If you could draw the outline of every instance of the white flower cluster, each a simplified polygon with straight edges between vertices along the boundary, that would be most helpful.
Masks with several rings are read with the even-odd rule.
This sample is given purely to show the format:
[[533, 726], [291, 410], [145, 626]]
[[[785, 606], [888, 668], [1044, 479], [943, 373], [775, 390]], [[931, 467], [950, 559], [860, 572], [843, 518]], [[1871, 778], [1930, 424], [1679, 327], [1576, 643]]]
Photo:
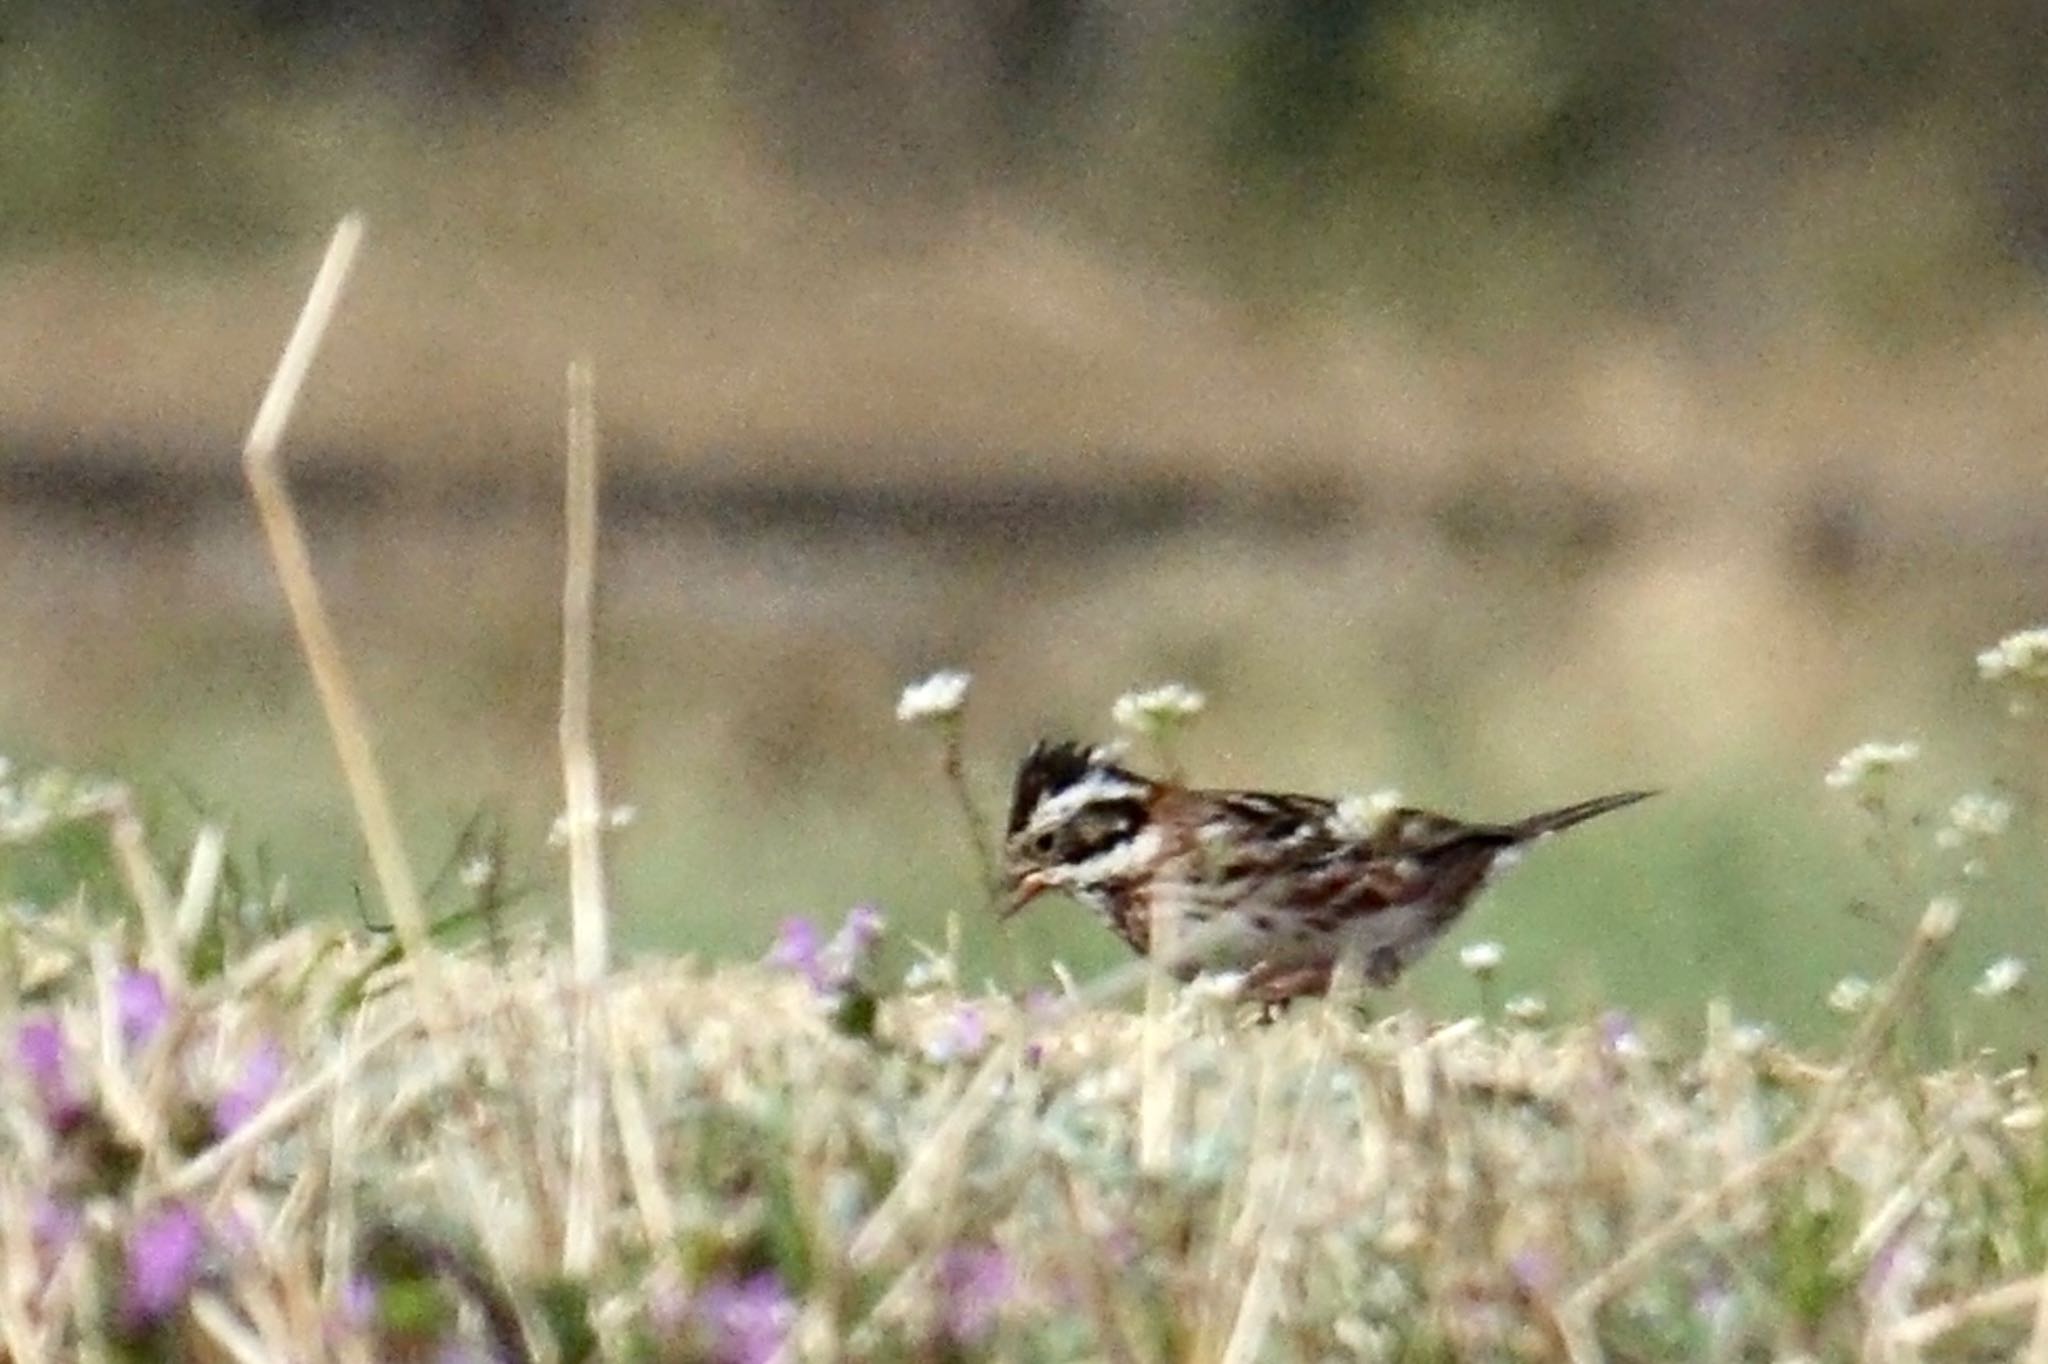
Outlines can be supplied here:
[[1946, 825], [1935, 833], [1936, 845], [1945, 849], [1957, 849], [1969, 844], [1991, 841], [2004, 834], [2010, 825], [2013, 814], [2012, 802], [1999, 797], [1978, 793], [1969, 793], [1958, 798], [1949, 808]]
[[1112, 719], [1117, 726], [1140, 735], [1155, 737], [1191, 720], [1206, 708], [1206, 696], [1198, 690], [1177, 682], [1121, 695], [1112, 706]]
[[1521, 994], [1508, 999], [1503, 1006], [1503, 1013], [1512, 1021], [1530, 1027], [1538, 1026], [1547, 1020], [1549, 1013], [1548, 1003], [1540, 996], [1532, 994]]
[[1839, 979], [1832, 988], [1827, 998], [1827, 1006], [1835, 1012], [1847, 1015], [1860, 1013], [1869, 1005], [1874, 991], [1872, 984], [1862, 976], [1850, 975]]
[[1355, 840], [1371, 839], [1383, 831], [1403, 807], [1404, 803], [1400, 792], [1388, 788], [1363, 796], [1345, 796], [1338, 801], [1330, 822], [1331, 832], [1339, 838]]
[[12, 764], [0, 756], [0, 843], [31, 841], [56, 824], [106, 813], [122, 797], [119, 788], [102, 781], [78, 778], [62, 771], [48, 770], [20, 780], [11, 780]]
[[1497, 941], [1486, 940], [1470, 944], [1460, 949], [1459, 958], [1461, 966], [1472, 974], [1483, 978], [1492, 975], [1502, 965], [1505, 955], [1504, 947]]
[[954, 719], [963, 710], [972, 674], [956, 670], [941, 670], [903, 689], [897, 704], [896, 715], [899, 722], [907, 724], [929, 723]]
[[1987, 966], [1972, 990], [1979, 996], [1988, 999], [2002, 998], [2013, 994], [2023, 985], [2027, 972], [2026, 963], [2016, 956], [2006, 955], [1996, 959]]
[[1985, 680], [1993, 682], [2011, 680], [2034, 682], [2048, 682], [2048, 628], [2037, 627], [2009, 634], [1994, 646], [1979, 653], [1976, 659], [1979, 674]]
[[1868, 788], [1900, 768], [1918, 760], [1921, 748], [1915, 741], [1893, 743], [1867, 742], [1856, 746], [1841, 756], [1824, 780], [1827, 788], [1840, 790], [1858, 790]]

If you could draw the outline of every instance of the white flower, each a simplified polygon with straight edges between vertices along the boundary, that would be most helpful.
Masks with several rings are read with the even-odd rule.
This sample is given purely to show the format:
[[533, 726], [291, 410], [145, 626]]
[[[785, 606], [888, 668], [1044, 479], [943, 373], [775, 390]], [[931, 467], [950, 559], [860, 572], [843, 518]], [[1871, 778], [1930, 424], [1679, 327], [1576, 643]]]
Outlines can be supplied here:
[[1920, 755], [1920, 745], [1909, 741], [1900, 743], [1867, 742], [1856, 746], [1843, 755], [1824, 779], [1826, 786], [1832, 789], [1854, 789], [1868, 786], [1901, 767], [1916, 761]]
[[2016, 956], [2006, 955], [1996, 959], [1987, 966], [1973, 989], [1978, 996], [1988, 999], [2000, 998], [2013, 994], [2023, 984], [2027, 971], [2026, 964]]
[[496, 859], [487, 852], [468, 858], [462, 865], [458, 873], [458, 879], [463, 886], [470, 889], [480, 889], [493, 878], [498, 869]]
[[1738, 1055], [1747, 1056], [1759, 1055], [1770, 1043], [1773, 1035], [1768, 1025], [1754, 1023], [1738, 1023], [1732, 1027], [1729, 1033], [1729, 1044]]
[[953, 987], [956, 981], [955, 968], [951, 959], [940, 955], [928, 955], [915, 962], [906, 970], [903, 981], [903, 988], [906, 993], [918, 994]]
[[896, 717], [900, 723], [913, 724], [949, 720], [959, 715], [964, 706], [972, 674], [956, 670], [943, 670], [905, 688], [898, 699]]
[[1476, 976], [1488, 977], [1500, 967], [1504, 959], [1504, 949], [1499, 942], [1487, 940], [1470, 944], [1460, 949], [1459, 960], [1464, 969]]
[[1947, 824], [1934, 835], [1937, 845], [1945, 849], [1955, 849], [1971, 842], [1989, 841], [2006, 833], [2014, 813], [2012, 803], [1999, 797], [1970, 792], [1958, 798], [1951, 806], [1947, 815]]
[[1330, 822], [1331, 832], [1340, 839], [1361, 840], [1373, 838], [1385, 829], [1403, 807], [1403, 798], [1397, 790], [1385, 789], [1363, 796], [1345, 796], [1338, 801]]
[[1199, 691], [1180, 683], [1169, 683], [1143, 691], [1127, 693], [1118, 698], [1112, 708], [1112, 718], [1119, 727], [1146, 736], [1156, 736], [1191, 719], [1202, 712], [1206, 705], [1206, 697]]
[[1830, 1009], [1840, 1014], [1855, 1014], [1868, 1007], [1874, 988], [1868, 980], [1860, 976], [1850, 975], [1838, 980], [1827, 996], [1827, 1004]]
[[2048, 681], [2048, 628], [2033, 628], [2009, 634], [1996, 645], [1979, 653], [1975, 659], [1980, 676], [1988, 681], [2016, 680], [2034, 682]]
[[1532, 1026], [1540, 1024], [1548, 1018], [1548, 1006], [1546, 1001], [1539, 996], [1531, 994], [1521, 994], [1507, 1000], [1503, 1007], [1505, 1015], [1515, 1022]]

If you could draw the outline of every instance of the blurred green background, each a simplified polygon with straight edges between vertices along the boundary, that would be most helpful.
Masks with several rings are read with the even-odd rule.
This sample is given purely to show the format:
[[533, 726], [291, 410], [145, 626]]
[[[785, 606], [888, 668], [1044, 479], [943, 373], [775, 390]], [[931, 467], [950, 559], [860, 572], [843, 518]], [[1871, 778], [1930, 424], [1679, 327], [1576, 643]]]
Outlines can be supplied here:
[[[1642, 783], [1669, 794], [1543, 850], [1460, 930], [1507, 944], [1500, 994], [1541, 992], [1562, 1012], [1614, 1002], [1693, 1020], [1710, 994], [1801, 1033], [1830, 1027], [1820, 999], [1843, 972], [1881, 970], [1925, 895], [1960, 883], [1921, 813], [2000, 780], [2023, 816], [1975, 885], [1951, 987], [2038, 938], [2043, 909], [2030, 781], [2042, 747], [1972, 675], [1974, 651], [2048, 615], [2047, 27], [2018, 0], [1939, 10], [1901, 0], [1822, 6], [1567, 0], [936, 0], [657, 4], [620, 0], [203, 0], [15, 4], [0, 19], [0, 753], [132, 776], [169, 833], [222, 818], [245, 865], [286, 873], [299, 911], [349, 914], [369, 891], [346, 802], [239, 479], [236, 448], [329, 226], [350, 208], [368, 213], [368, 248], [286, 450], [322, 571], [426, 869], [480, 810], [504, 826], [526, 914], [553, 911], [562, 367], [593, 357], [608, 464], [599, 714], [610, 794], [641, 812], [616, 843], [621, 933], [634, 949], [757, 955], [780, 917], [873, 901], [933, 940], [949, 906], [969, 910], [972, 971], [1010, 976], [1017, 959], [980, 912], [931, 738], [894, 725], [896, 689], [938, 665], [972, 669], [969, 774], [993, 810], [1017, 755], [1041, 731], [1102, 736], [1119, 691], [1179, 678], [1212, 698], [1183, 752], [1197, 780], [1332, 792], [1397, 787], [1414, 800], [1487, 817]], [[1835, 754], [1866, 737], [1923, 739], [1928, 755], [1900, 784], [1885, 856], [1869, 854], [1870, 821], [1819, 781]], [[1105, 965], [1121, 949], [1061, 902], [1017, 930], [1024, 967]], [[2042, 1018], [2031, 995], [1928, 1025], [1965, 1039], [2022, 1035]], [[1446, 950], [1417, 975], [1417, 998], [1462, 1008], [1473, 991]]]

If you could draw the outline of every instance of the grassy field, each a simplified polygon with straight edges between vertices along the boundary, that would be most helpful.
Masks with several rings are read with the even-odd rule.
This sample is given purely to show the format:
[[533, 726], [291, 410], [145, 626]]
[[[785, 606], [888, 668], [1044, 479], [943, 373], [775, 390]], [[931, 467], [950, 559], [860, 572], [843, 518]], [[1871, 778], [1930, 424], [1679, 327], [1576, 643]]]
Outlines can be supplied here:
[[[1110, 737], [1109, 702], [1129, 687], [1177, 677], [1206, 689], [1212, 706], [1182, 750], [1196, 780], [1337, 793], [1395, 787], [1422, 803], [1498, 817], [1611, 788], [1661, 786], [1659, 801], [1546, 848], [1480, 904], [1453, 942], [1497, 938], [1510, 952], [1506, 984], [1585, 1017], [1612, 1003], [1694, 1024], [1712, 996], [1811, 1041], [1833, 1035], [1822, 1000], [1841, 974], [1876, 971], [1901, 920], [1934, 894], [1966, 889], [1970, 911], [1950, 989], [2031, 940], [2039, 867], [2030, 813], [1992, 853], [1988, 878], [1965, 888], [1934, 838], [1953, 799], [2000, 782], [2028, 806], [2032, 740], [1974, 674], [1970, 655], [1994, 636], [1893, 604], [1849, 609], [1831, 623], [1732, 581], [1727, 566], [1647, 562], [1634, 574], [1521, 582], [1431, 554], [1162, 542], [985, 566], [955, 553], [677, 536], [612, 544], [599, 661], [599, 737], [611, 798], [640, 812], [618, 839], [619, 933], [631, 950], [757, 957], [781, 916], [879, 904], [905, 934], [934, 940], [948, 910], [966, 911], [969, 979], [1042, 984], [1055, 956], [1085, 972], [1113, 963], [1123, 949], [1073, 905], [1051, 901], [1005, 936], [980, 910], [970, 856], [928, 742], [893, 721], [896, 689], [934, 666], [959, 663], [978, 675], [967, 739], [967, 772], [982, 804], [999, 809], [1015, 758], [1041, 733]], [[16, 760], [123, 773], [168, 832], [218, 821], [251, 885], [281, 879], [294, 914], [347, 919], [376, 902], [319, 716], [250, 527], [224, 525], [150, 559], [90, 557], [15, 534], [16, 568], [55, 586], [6, 601], [7, 635], [24, 644], [0, 686]], [[317, 541], [422, 869], [457, 863], [459, 835], [479, 817], [504, 834], [513, 916], [540, 915], [561, 879], [545, 834], [561, 803], [554, 751], [557, 532], [532, 525], [531, 554], [511, 554], [504, 531]], [[1900, 782], [1881, 857], [1864, 815], [1820, 781], [1837, 754], [1866, 738], [1920, 738], [1926, 755]], [[1415, 998], [1440, 1009], [1469, 1007], [1469, 983], [1441, 959], [1418, 973]], [[1969, 1035], [2008, 1037], [2039, 1019], [2031, 999], [1970, 1023]], [[13, 885], [40, 875], [17, 853], [0, 866]]]
[[[2009, 1060], [2039, 1028], [2025, 952], [2042, 877], [2031, 775], [2048, 636], [1978, 659], [1995, 637], [1929, 590], [1814, 611], [1746, 557], [1639, 546], [1598, 575], [1539, 556], [1475, 566], [1446, 543], [1214, 537], [1005, 555], [700, 532], [614, 546], [599, 662], [605, 797], [569, 822], [570, 877], [547, 838], [560, 798], [553, 534], [510, 554], [506, 526], [327, 536], [318, 556], [397, 789], [410, 856], [363, 818], [374, 878], [256, 542], [218, 522], [96, 559], [62, 529], [32, 521], [6, 543], [37, 587], [7, 601], [21, 650], [4, 695], [34, 745], [0, 781], [0, 868], [10, 899], [0, 974], [16, 1061], [0, 1091], [0, 1346], [9, 1358], [648, 1360], [1321, 1360], [1335, 1351], [1398, 1359], [1979, 1358], [2039, 1342], [2043, 1107], [2032, 1065]], [[1110, 700], [1137, 682], [1189, 679], [1211, 702], [1174, 751], [1205, 782], [1407, 794], [1487, 815], [1648, 783], [1666, 796], [1547, 848], [1396, 992], [1307, 1006], [1266, 1027], [1215, 981], [1177, 988], [1057, 905], [1002, 939], [987, 917], [936, 737], [891, 716], [898, 688], [940, 662], [972, 666], [965, 790], [993, 806], [1024, 743], [1044, 730], [1106, 734]], [[44, 753], [131, 776], [134, 789], [45, 767]], [[588, 949], [602, 923], [629, 949], [617, 970]], [[395, 867], [426, 872], [422, 922]], [[966, 926], [960, 956], [935, 952], [951, 918]], [[1505, 944], [1494, 964], [1457, 950], [1485, 936]]]
[[[118, 790], [24, 781], [10, 793], [10, 844], [56, 839], [111, 893], [13, 906], [1, 979], [14, 1049], [0, 1121], [0, 1347], [9, 1359], [829, 1360], [1323, 1360], [1334, 1351], [1392, 1359], [2003, 1359], [2028, 1336], [2040, 1299], [2043, 1105], [2034, 1073], [1983, 1059], [1922, 1070], [1907, 1039], [1929, 975], [1954, 945], [1953, 906], [1935, 907], [1892, 938], [1900, 956], [1865, 1000], [1852, 1036], [1827, 1053], [1800, 1053], [1716, 1007], [1696, 1044], [1612, 1008], [1590, 1023], [1357, 1016], [1315, 1004], [1265, 1028], [1212, 989], [1151, 989], [1141, 968], [1071, 995], [957, 993], [930, 964], [906, 977], [897, 930], [872, 914], [784, 929], [762, 967], [651, 962], [615, 973], [582, 1009], [568, 954], [522, 931], [497, 947], [421, 957], [346, 926], [253, 929], [234, 885], [202, 847], [164, 890]], [[1143, 985], [1145, 1009], [1114, 1007]]]

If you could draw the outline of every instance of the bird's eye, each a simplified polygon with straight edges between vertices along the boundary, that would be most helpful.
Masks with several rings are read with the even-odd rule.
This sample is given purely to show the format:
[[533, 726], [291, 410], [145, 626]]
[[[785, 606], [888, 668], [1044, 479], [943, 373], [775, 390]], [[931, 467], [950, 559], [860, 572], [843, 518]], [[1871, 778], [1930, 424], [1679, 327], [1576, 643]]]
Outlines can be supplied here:
[[1040, 833], [1030, 840], [1029, 847], [1034, 853], [1044, 855], [1052, 852], [1055, 842], [1054, 834], [1050, 831]]

